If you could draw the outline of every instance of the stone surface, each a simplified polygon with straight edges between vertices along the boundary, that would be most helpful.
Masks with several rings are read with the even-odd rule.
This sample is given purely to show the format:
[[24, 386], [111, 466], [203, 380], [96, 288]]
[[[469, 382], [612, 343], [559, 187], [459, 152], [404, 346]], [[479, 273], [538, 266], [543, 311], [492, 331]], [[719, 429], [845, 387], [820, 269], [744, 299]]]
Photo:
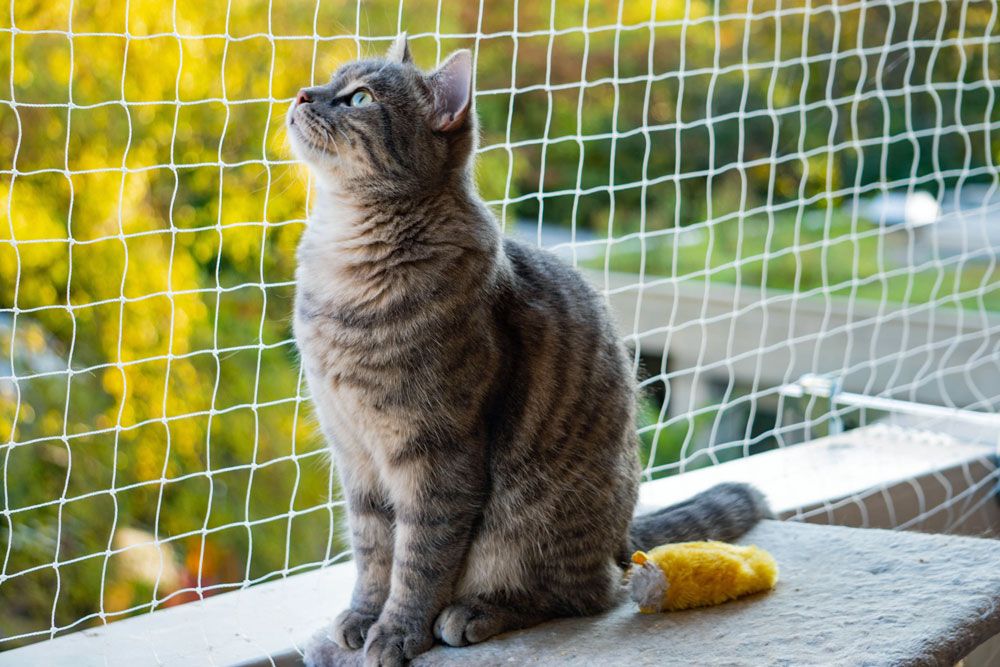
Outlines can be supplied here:
[[[766, 521], [741, 541], [767, 548], [776, 558], [782, 571], [775, 591], [711, 608], [644, 616], [627, 603], [600, 617], [557, 620], [528, 630], [504, 634], [480, 645], [462, 648], [437, 647], [413, 661], [413, 666], [490, 665], [732, 665], [952, 665], [1000, 630], [1000, 541]], [[361, 665], [359, 652], [343, 652], [321, 638], [308, 648], [324, 664]]]

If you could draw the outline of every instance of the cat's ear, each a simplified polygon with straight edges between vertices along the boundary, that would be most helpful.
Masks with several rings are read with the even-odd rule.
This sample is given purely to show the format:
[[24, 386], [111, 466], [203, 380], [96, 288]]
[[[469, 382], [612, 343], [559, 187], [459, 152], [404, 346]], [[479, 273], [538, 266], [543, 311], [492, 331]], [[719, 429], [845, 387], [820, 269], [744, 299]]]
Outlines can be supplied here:
[[408, 37], [405, 31], [399, 34], [388, 50], [385, 57], [387, 61], [403, 64], [412, 62], [412, 56], [408, 44]]
[[429, 75], [428, 80], [434, 96], [434, 107], [432, 124], [436, 130], [445, 132], [453, 130], [461, 126], [467, 117], [471, 106], [472, 96], [472, 54], [468, 49], [462, 49], [452, 54], [439, 68]]

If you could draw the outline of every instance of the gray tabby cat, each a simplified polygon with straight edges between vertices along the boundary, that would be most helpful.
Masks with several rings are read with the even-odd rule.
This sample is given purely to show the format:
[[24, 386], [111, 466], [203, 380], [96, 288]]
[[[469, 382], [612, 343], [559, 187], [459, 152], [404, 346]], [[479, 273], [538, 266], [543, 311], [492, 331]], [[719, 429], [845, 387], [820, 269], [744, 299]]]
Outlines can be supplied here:
[[[347, 503], [357, 580], [350, 607], [337, 618], [331, 634], [342, 649], [363, 649], [366, 665], [398, 665], [430, 648], [435, 638], [457, 647], [558, 616], [595, 614], [617, 601], [624, 566], [632, 550], [681, 539], [735, 539], [768, 513], [763, 497], [751, 488], [737, 484], [719, 486], [685, 503], [633, 519], [639, 473], [634, 417], [634, 381], [622, 344], [602, 298], [574, 270], [547, 253], [503, 237], [496, 220], [476, 193], [471, 169], [477, 134], [472, 106], [472, 61], [470, 51], [457, 51], [435, 71], [424, 74], [413, 65], [404, 35], [384, 58], [346, 63], [326, 85], [302, 89], [287, 119], [293, 150], [313, 170], [317, 197], [299, 249], [294, 329], [320, 425], [331, 447]], [[313, 663], [338, 662], [345, 651], [315, 649], [306, 656]]]

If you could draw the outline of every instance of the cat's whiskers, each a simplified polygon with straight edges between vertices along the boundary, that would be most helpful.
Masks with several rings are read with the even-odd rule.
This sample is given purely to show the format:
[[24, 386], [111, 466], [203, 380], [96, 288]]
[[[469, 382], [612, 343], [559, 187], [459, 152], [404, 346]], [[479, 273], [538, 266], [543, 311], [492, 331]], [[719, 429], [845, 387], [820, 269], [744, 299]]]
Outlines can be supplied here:
[[334, 130], [335, 130], [343, 137], [346, 142], [350, 143], [350, 140], [348, 136], [341, 127], [338, 126], [334, 126]]
[[339, 149], [327, 124], [318, 118], [310, 108], [304, 107], [298, 118], [300, 128], [299, 133], [306, 142], [313, 148], [325, 152], [334, 152], [339, 158]]

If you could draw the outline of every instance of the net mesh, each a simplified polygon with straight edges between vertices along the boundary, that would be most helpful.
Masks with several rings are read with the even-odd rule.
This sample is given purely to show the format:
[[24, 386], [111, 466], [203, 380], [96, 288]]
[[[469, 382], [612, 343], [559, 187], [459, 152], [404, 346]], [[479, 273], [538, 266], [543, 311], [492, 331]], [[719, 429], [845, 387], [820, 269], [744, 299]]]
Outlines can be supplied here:
[[[1000, 394], [1000, 103], [1000, 18], [996, 2], [930, 0], [838, 2], [801, 0], [506, 3], [493, 0], [450, 6], [432, 0], [241, 2], [8, 0], [0, 18], [0, 211], [0, 560], [0, 649], [292, 574], [348, 558], [339, 492], [309, 410], [289, 326], [296, 242], [303, 226], [311, 183], [284, 147], [283, 116], [298, 87], [321, 82], [343, 60], [380, 53], [405, 28], [418, 63], [429, 67], [455, 48], [470, 47], [476, 58], [476, 105], [480, 117], [479, 184], [508, 231], [550, 248], [581, 268], [610, 297], [644, 389], [638, 426], [646, 478], [675, 474], [879, 421], [888, 429], [973, 424], [994, 435]], [[997, 478], [986, 456], [962, 463], [965, 484], [937, 472], [930, 482], [912, 481], [915, 512], [892, 523], [913, 528], [945, 509], [952, 529], [983, 507]], [[886, 495], [884, 484], [798, 516], [833, 516], [839, 506]]]

